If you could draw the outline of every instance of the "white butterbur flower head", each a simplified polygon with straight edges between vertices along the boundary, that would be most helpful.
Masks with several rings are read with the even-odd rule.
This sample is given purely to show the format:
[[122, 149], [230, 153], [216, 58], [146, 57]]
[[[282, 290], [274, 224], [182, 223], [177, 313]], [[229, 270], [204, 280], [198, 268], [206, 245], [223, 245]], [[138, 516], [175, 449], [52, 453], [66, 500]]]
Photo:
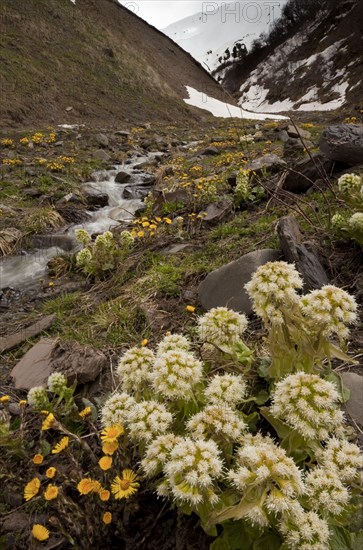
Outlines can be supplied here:
[[164, 471], [172, 494], [177, 501], [191, 504], [197, 506], [206, 501], [213, 503], [217, 502], [218, 497], [215, 491], [214, 484], [217, 479], [221, 477], [223, 468], [223, 464], [220, 458], [220, 452], [215, 442], [210, 440], [185, 438], [172, 449], [169, 460], [164, 467]]
[[178, 334], [167, 334], [159, 344], [157, 348], [157, 355], [159, 356], [169, 351], [180, 350], [186, 351], [190, 351], [190, 341], [184, 335]]
[[246, 316], [224, 307], [216, 307], [207, 312], [204, 316], [200, 317], [198, 321], [198, 332], [201, 339], [222, 348], [229, 348], [239, 341], [244, 331], [246, 330], [248, 322]]
[[164, 466], [170, 457], [170, 454], [175, 445], [182, 441], [182, 438], [172, 433], [168, 433], [156, 437], [149, 445], [146, 450], [143, 460], [141, 461], [141, 465], [147, 477], [151, 477], [155, 476], [161, 472]]
[[124, 393], [116, 393], [110, 396], [104, 404], [101, 411], [101, 422], [103, 426], [110, 426], [118, 424], [125, 425], [129, 414], [131, 410], [132, 410], [136, 403], [135, 399], [127, 393], [123, 392]]
[[56, 394], [59, 395], [66, 389], [67, 385], [67, 380], [65, 376], [61, 373], [57, 372], [51, 374], [48, 378], [47, 383], [48, 387], [51, 392]]
[[206, 406], [203, 410], [191, 417], [187, 423], [187, 430], [191, 432], [193, 437], [202, 438], [209, 438], [213, 439], [214, 437], [221, 438], [228, 441], [238, 441], [247, 428], [245, 423], [239, 416], [237, 412], [223, 403]]
[[113, 232], [107, 231], [102, 234], [97, 236], [95, 240], [95, 243], [96, 247], [106, 248], [110, 248], [114, 246], [114, 237], [112, 233]]
[[129, 430], [131, 439], [135, 441], [149, 441], [159, 434], [162, 434], [168, 431], [173, 420], [172, 415], [163, 404], [150, 400], [137, 403], [135, 405], [131, 410], [127, 418], [127, 423]]
[[146, 347], [135, 347], [128, 350], [121, 358], [117, 367], [117, 373], [121, 381], [122, 389], [126, 392], [140, 391], [144, 386], [150, 382], [150, 376], [152, 367], [155, 357], [152, 351]]
[[306, 513], [298, 503], [287, 513], [283, 515], [283, 520], [279, 525], [279, 530], [283, 536], [287, 547], [292, 550], [330, 550], [329, 539], [329, 527], [327, 522], [319, 517], [318, 514], [312, 511]]
[[283, 317], [281, 312], [281, 308], [290, 308], [298, 303], [298, 296], [296, 290], [302, 288], [303, 284], [302, 280], [294, 265], [280, 260], [275, 262], [269, 262], [257, 269], [250, 282], [245, 285], [246, 291], [252, 301], [255, 313], [263, 319], [265, 323], [280, 324], [283, 322]]
[[355, 231], [363, 231], [363, 213], [361, 212], [356, 212], [356, 213], [352, 215], [348, 221], [348, 224], [351, 229]]
[[363, 456], [358, 446], [343, 439], [338, 439], [333, 437], [327, 441], [325, 448], [316, 453], [316, 458], [319, 465], [327, 469], [335, 469], [338, 474], [341, 481], [343, 482], [350, 483], [358, 477], [360, 468], [363, 468]]
[[255, 518], [248, 516], [251, 521], [262, 525], [266, 524], [266, 513], [283, 513], [292, 506], [294, 501], [303, 491], [303, 485], [301, 473], [291, 457], [287, 456], [285, 450], [275, 444], [271, 438], [258, 436], [246, 436], [244, 446], [238, 449], [236, 459], [236, 468], [228, 472], [227, 477], [234, 487], [243, 495], [249, 487], [254, 486], [256, 490], [256, 497], [259, 501], [260, 514], [255, 514]]
[[324, 441], [341, 428], [344, 418], [342, 411], [337, 408], [340, 397], [333, 383], [323, 380], [317, 375], [300, 372], [288, 376], [276, 384], [272, 405], [270, 411], [275, 417], [285, 422], [307, 439]]
[[310, 506], [316, 511], [319, 511], [323, 514], [327, 514], [338, 515], [343, 512], [349, 501], [349, 495], [348, 491], [344, 486], [339, 478], [338, 472], [334, 469], [314, 468], [307, 475], [305, 479], [305, 495], [308, 497]]
[[346, 220], [344, 216], [341, 214], [337, 213], [333, 215], [331, 219], [332, 226], [339, 229], [345, 226], [346, 224]]
[[352, 173], [350, 174], [345, 174], [340, 177], [338, 181], [338, 185], [339, 191], [343, 194], [348, 195], [355, 192], [360, 192], [363, 184], [362, 177], [356, 174]]
[[82, 244], [83, 246], [87, 246], [91, 241], [91, 237], [89, 233], [85, 230], [81, 228], [79, 228], [75, 230], [75, 236], [78, 242]]
[[76, 256], [76, 262], [77, 266], [81, 268], [86, 267], [88, 266], [92, 259], [92, 255], [91, 251], [87, 248], [84, 248], [78, 252]]
[[119, 237], [120, 243], [123, 246], [127, 248], [131, 246], [133, 244], [134, 240], [134, 238], [130, 232], [125, 230], [121, 232]]
[[49, 401], [46, 389], [42, 386], [37, 386], [30, 389], [27, 396], [27, 401], [30, 406], [37, 410], [46, 409], [49, 405]]
[[168, 399], [182, 399], [187, 400], [192, 397], [193, 387], [201, 380], [203, 373], [203, 366], [201, 362], [195, 358], [193, 354], [180, 349], [177, 349], [158, 354], [154, 364], [154, 369], [151, 378], [154, 389]]
[[241, 375], [236, 375], [227, 373], [222, 375], [216, 375], [212, 378], [210, 380], [204, 392], [204, 394], [208, 403], [215, 404], [224, 403], [232, 407], [237, 405], [245, 398], [247, 391], [247, 384]]
[[300, 303], [301, 310], [305, 318], [306, 323], [310, 330], [317, 333], [321, 333], [326, 336], [337, 334], [340, 339], [345, 339], [349, 336], [349, 331], [346, 325], [354, 323], [357, 318], [357, 305], [354, 298], [345, 291], [337, 287], [330, 285], [325, 285], [321, 289], [312, 291], [301, 298]]

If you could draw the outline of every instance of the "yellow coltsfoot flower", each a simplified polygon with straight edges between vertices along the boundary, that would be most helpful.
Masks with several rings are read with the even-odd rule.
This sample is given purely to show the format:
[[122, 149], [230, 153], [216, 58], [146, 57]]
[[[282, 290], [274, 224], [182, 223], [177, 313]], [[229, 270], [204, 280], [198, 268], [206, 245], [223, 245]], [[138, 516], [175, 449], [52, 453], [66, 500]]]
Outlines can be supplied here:
[[40, 487], [41, 484], [39, 478], [35, 477], [29, 482], [27, 484], [24, 489], [24, 499], [27, 501], [31, 500], [32, 498], [38, 494]]
[[49, 537], [49, 531], [47, 528], [40, 524], [34, 524], [32, 530], [32, 534], [35, 539], [39, 541], [44, 541], [48, 539]]
[[58, 454], [62, 451], [68, 447], [69, 443], [69, 438], [68, 436], [64, 436], [55, 446], [53, 450], [52, 448], [52, 454]]
[[138, 477], [136, 473], [129, 469], [124, 469], [122, 473], [121, 477], [117, 476], [114, 479], [111, 486], [111, 490], [116, 500], [117, 499], [128, 498], [138, 491], [139, 486]]
[[49, 501], [52, 500], [53, 500], [58, 497], [59, 492], [58, 487], [52, 484], [49, 484], [46, 489], [44, 495], [45, 500]]
[[103, 442], [112, 442], [117, 441], [118, 437], [122, 435], [124, 433], [124, 429], [122, 425], [117, 424], [112, 426], [104, 428], [101, 433], [101, 438]]

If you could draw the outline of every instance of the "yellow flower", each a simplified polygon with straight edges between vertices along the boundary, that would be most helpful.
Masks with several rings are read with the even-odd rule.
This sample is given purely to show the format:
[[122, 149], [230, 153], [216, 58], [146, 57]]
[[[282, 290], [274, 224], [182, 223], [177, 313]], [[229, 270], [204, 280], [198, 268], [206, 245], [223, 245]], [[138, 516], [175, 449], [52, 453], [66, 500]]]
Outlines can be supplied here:
[[119, 445], [120, 444], [116, 441], [107, 441], [103, 443], [102, 447], [102, 451], [104, 454], [113, 455], [114, 453], [117, 449]]
[[137, 481], [138, 477], [133, 471], [129, 469], [122, 470], [122, 477], [116, 476], [113, 481], [111, 485], [111, 490], [116, 500], [117, 499], [128, 498], [136, 492], [140, 484]]
[[10, 396], [6, 395], [5, 395], [1, 397], [0, 398], [0, 403], [6, 403], [10, 401]]
[[88, 406], [83, 409], [83, 410], [79, 412], [79, 416], [82, 418], [84, 418], [89, 415], [92, 414], [92, 410], [90, 406]]
[[124, 429], [122, 425], [117, 424], [112, 426], [104, 428], [101, 433], [101, 438], [103, 442], [111, 442], [116, 441], [118, 437], [124, 433]]
[[111, 456], [103, 456], [98, 462], [99, 465], [101, 469], [105, 471], [111, 468], [112, 464], [112, 460]]
[[185, 307], [187, 308], [186, 309], [187, 311], [192, 313], [196, 311], [194, 310], [197, 309], [193, 306], [189, 305]]
[[49, 537], [49, 531], [47, 528], [40, 524], [34, 524], [32, 530], [32, 534], [35, 539], [39, 541], [44, 541], [48, 539]]
[[150, 224], [149, 229], [151, 230], [155, 230], [157, 227], [158, 226], [154, 224]]
[[25, 400], [20, 400], [19, 402], [19, 406], [22, 407], [27, 405], [27, 401]]
[[54, 499], [57, 498], [59, 492], [57, 486], [50, 484], [49, 484], [46, 489], [44, 495], [45, 500], [49, 501]]
[[77, 488], [80, 494], [84, 495], [88, 494], [92, 492], [96, 492], [98, 493], [101, 487], [100, 483], [97, 481], [90, 478], [84, 478], [78, 483]]
[[50, 287], [54, 286], [54, 282], [49, 282], [48, 285]]
[[112, 521], [112, 516], [111, 512], [105, 512], [102, 517], [102, 521], [107, 525], [109, 525]]
[[39, 454], [35, 454], [32, 460], [34, 464], [38, 465], [42, 464], [42, 463], [44, 459], [43, 455]]
[[140, 238], [144, 237], [145, 234], [144, 231], [138, 231], [137, 234], [138, 237]]
[[167, 224], [172, 224], [172, 220], [169, 218], [164, 218], [164, 222]]
[[69, 443], [69, 437], [67, 436], [65, 436], [57, 443], [52, 451], [52, 454], [57, 454], [64, 450], [64, 449], [68, 447]]
[[24, 137], [19, 140], [21, 144], [26, 145], [29, 143], [29, 139], [26, 137]]
[[148, 342], [148, 339], [143, 339], [141, 343], [142, 348], [143, 347], [147, 346]]
[[49, 467], [46, 471], [45, 475], [46, 475], [47, 478], [52, 479], [55, 475], [57, 471], [55, 467]]
[[160, 223], [162, 220], [160, 217], [155, 217], [156, 222]]
[[40, 487], [41, 484], [39, 478], [35, 477], [25, 486], [24, 491], [24, 498], [27, 502], [28, 501], [32, 498], [38, 494]]
[[98, 494], [99, 494], [101, 501], [108, 501], [110, 497], [110, 491], [106, 489], [102, 488], [101, 488]]
[[150, 225], [151, 224], [147, 221], [145, 221], [142, 223], [142, 227], [149, 227]]
[[43, 431], [48, 430], [51, 428], [55, 420], [53, 413], [49, 413], [45, 419], [42, 424], [41, 430]]

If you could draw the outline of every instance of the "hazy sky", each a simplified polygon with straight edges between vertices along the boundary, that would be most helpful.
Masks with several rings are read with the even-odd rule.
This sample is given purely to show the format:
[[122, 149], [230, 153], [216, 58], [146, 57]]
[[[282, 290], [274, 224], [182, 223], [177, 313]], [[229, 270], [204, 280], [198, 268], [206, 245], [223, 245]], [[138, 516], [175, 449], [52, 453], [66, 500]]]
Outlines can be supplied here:
[[[227, 3], [220, 1], [209, 2], [197, 0], [186, 1], [182, 0], [164, 0], [159, 1], [149, 0], [119, 0], [119, 2], [135, 13], [140, 17], [155, 27], [161, 29], [177, 21], [195, 13], [209, 11], [213, 10], [213, 6]], [[258, 0], [252, 1], [246, 0], [242, 0], [240, 4], [250, 5], [252, 15], [255, 5], [261, 6], [263, 10], [267, 9], [269, 5], [285, 4], [287, 0]]]

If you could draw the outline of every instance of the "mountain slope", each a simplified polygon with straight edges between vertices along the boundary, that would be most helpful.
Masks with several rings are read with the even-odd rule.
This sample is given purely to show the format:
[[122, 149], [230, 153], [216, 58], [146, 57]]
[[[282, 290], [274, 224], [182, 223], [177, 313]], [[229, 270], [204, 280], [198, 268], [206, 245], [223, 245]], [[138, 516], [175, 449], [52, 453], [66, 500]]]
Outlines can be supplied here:
[[115, 0], [78, 0], [75, 4], [67, 0], [2, 0], [0, 8], [1, 33], [0, 44], [0, 69], [1, 91], [0, 118], [3, 125], [26, 124], [45, 122], [75, 122], [96, 121], [109, 124], [120, 119], [133, 121], [158, 120], [171, 120], [197, 113], [183, 102], [183, 98], [187, 98], [186, 85], [201, 90], [208, 90], [208, 95], [221, 99], [226, 96], [213, 79], [185, 52], [160, 32], [123, 7]]
[[349, 108], [359, 103], [361, 83], [363, 42], [361, 23], [363, 19], [363, 3], [359, 0], [347, 0], [341, 3], [336, 0], [324, 0], [314, 18], [299, 26], [283, 41], [272, 50], [263, 48], [251, 54], [241, 61], [232, 64], [228, 67], [221, 67], [212, 74], [234, 95], [245, 109], [264, 112], [278, 112], [292, 110], [308, 111], [313, 110], [332, 110], [342, 107]]
[[281, 14], [281, 7], [287, 0], [282, 0], [279, 4], [270, 10], [266, 2], [262, 7], [255, 3], [249, 3], [249, 6], [241, 2], [224, 3], [217, 8], [211, 3], [209, 10], [206, 3], [205, 13], [200, 12], [182, 19], [164, 28], [163, 32], [188, 52], [206, 68], [211, 71], [220, 65], [219, 58], [224, 56], [228, 47], [232, 56], [233, 45], [237, 42], [244, 44], [247, 50], [251, 43], [263, 32], [268, 32], [270, 23]]

